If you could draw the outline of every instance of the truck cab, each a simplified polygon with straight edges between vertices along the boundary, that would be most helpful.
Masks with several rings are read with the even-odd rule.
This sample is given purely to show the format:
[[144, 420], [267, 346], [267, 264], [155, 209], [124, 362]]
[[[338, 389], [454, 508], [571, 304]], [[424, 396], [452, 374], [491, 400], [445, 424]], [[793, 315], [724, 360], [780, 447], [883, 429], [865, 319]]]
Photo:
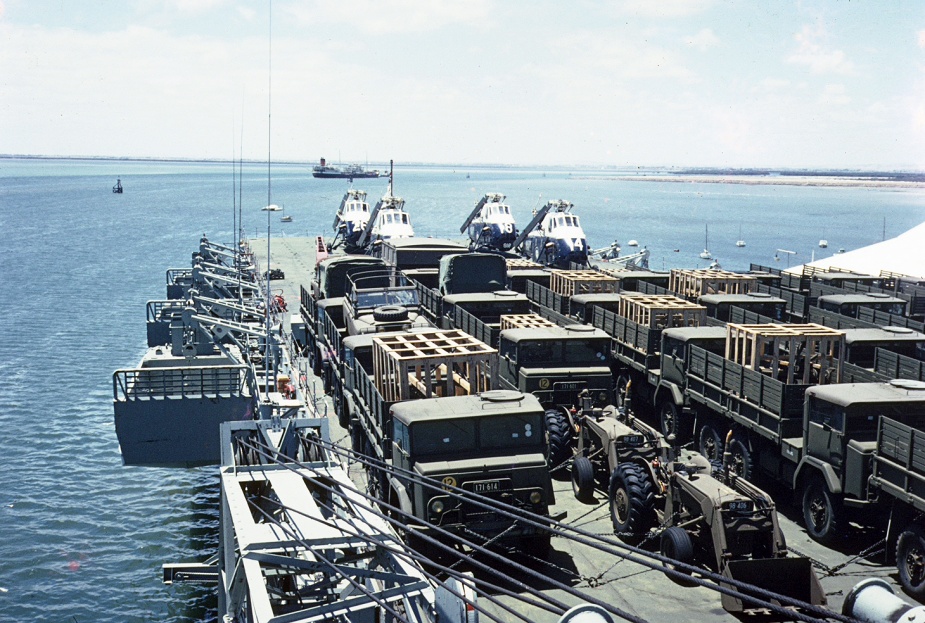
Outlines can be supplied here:
[[816, 386], [806, 390], [802, 454], [794, 478], [795, 490], [802, 491], [804, 519], [810, 536], [823, 542], [831, 540], [844, 526], [845, 508], [864, 508], [876, 502], [876, 493], [868, 490], [881, 415], [916, 428], [925, 427], [925, 383], [899, 379], [886, 383], [858, 383]]
[[417, 287], [405, 276], [394, 268], [359, 271], [348, 277], [347, 292], [343, 300], [343, 311], [348, 335], [354, 335], [433, 326], [420, 312], [420, 301]]
[[771, 319], [775, 322], [783, 322], [786, 311], [786, 303], [784, 299], [760, 292], [749, 292], [740, 294], [707, 294], [699, 297], [698, 302], [705, 307], [707, 316], [725, 322], [731, 322], [730, 314], [732, 307], [739, 307], [751, 312]]
[[[476, 395], [426, 399], [397, 403], [391, 407], [393, 466], [397, 469], [390, 482], [390, 503], [422, 521], [426, 527], [438, 526], [454, 532], [473, 533], [486, 540], [504, 533], [504, 539], [529, 540], [534, 548], [548, 550], [549, 534], [535, 527], [521, 524], [478, 503], [482, 501], [490, 506], [507, 505], [514, 512], [521, 510], [543, 516], [549, 516], [549, 506], [554, 503], [553, 489], [544, 454], [543, 408], [535, 397], [517, 392], [493, 390]], [[415, 477], [428, 478], [428, 484]]]
[[921, 361], [925, 360], [925, 334], [903, 327], [886, 326], [878, 328], [854, 328], [845, 330], [846, 352], [843, 358], [848, 363], [871, 369], [875, 367], [876, 350], [880, 348]]
[[817, 305], [823, 310], [835, 312], [853, 318], [858, 318], [860, 307], [897, 315], [904, 316], [906, 312], [907, 301], [883, 293], [869, 292], [867, 293], [837, 294], [818, 297]]
[[499, 354], [500, 364], [499, 379], [503, 387], [535, 395], [546, 408], [575, 407], [579, 404], [578, 394], [587, 388], [595, 406], [604, 406], [613, 403], [613, 383], [611, 370], [609, 366], [611, 337], [604, 332], [589, 326], [577, 325], [510, 329], [501, 332]]

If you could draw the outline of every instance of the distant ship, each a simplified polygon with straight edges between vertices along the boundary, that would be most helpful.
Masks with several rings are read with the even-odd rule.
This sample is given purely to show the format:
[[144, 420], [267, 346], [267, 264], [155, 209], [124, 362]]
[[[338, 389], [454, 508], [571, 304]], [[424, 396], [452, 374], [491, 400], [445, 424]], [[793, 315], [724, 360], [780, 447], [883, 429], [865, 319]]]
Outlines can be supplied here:
[[313, 177], [318, 178], [338, 178], [342, 179], [367, 178], [377, 178], [381, 176], [380, 170], [366, 170], [362, 166], [355, 164], [347, 165], [342, 168], [327, 165], [325, 158], [320, 158], [320, 164], [313, 167], [312, 172]]
[[114, 187], [113, 185], [112, 191], [113, 193], [122, 194], [123, 192], [123, 188], [121, 184], [121, 179], [117, 179], [117, 183]]

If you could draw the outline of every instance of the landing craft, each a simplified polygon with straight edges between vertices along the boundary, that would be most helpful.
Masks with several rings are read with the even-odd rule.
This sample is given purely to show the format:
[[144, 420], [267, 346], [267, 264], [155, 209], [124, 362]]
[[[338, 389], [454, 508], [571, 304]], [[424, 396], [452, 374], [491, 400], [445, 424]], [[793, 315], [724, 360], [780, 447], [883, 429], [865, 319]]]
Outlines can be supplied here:
[[470, 239], [470, 250], [476, 251], [505, 252], [511, 250], [518, 234], [517, 228], [509, 206], [503, 203], [505, 196], [498, 193], [487, 193], [477, 204], [460, 229], [461, 234], [467, 231]]
[[344, 195], [333, 224], [335, 235], [331, 245], [332, 250], [342, 245], [347, 253], [357, 253], [362, 251], [358, 244], [360, 237], [363, 233], [370, 219], [370, 207], [366, 200], [367, 192], [350, 188]]
[[586, 237], [580, 225], [578, 216], [570, 213], [573, 203], [563, 200], [553, 200], [538, 210], [531, 221], [521, 232], [512, 244], [513, 249], [519, 249], [522, 255], [540, 264], [568, 269], [571, 263], [588, 265], [588, 251]]

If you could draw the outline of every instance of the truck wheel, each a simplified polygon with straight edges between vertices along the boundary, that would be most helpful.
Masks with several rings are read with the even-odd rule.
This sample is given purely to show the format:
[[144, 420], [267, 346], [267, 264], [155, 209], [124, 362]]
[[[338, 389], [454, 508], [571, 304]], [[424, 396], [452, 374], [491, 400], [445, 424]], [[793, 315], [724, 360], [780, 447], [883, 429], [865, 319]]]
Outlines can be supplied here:
[[731, 455], [730, 470], [742, 478], [750, 481], [753, 475], [753, 461], [751, 452], [745, 442], [741, 437], [734, 435], [730, 441], [728, 449]]
[[350, 420], [350, 415], [342, 388], [339, 384], [334, 387], [334, 403], [339, 425], [346, 430], [349, 428]]
[[361, 454], [365, 446], [364, 444], [365, 440], [365, 435], [359, 423], [354, 423], [351, 427], [351, 439], [352, 449], [357, 455]]
[[557, 409], [550, 409], [545, 412], [546, 435], [548, 448], [547, 460], [550, 471], [562, 465], [572, 456], [572, 438], [570, 426], [567, 416]]
[[920, 601], [925, 600], [925, 531], [918, 525], [912, 524], [900, 534], [897, 542], [896, 555], [896, 563], [899, 573], [900, 582], [904, 590], [911, 596]]
[[[687, 531], [677, 526], [671, 526], [662, 533], [660, 541], [660, 551], [661, 555], [672, 560], [690, 565], [694, 559], [694, 552], [692, 540]], [[694, 584], [674, 574], [666, 574], [673, 581], [686, 587]], [[690, 576], [690, 571], [683, 569], [679, 569], [676, 565], [669, 563], [662, 563], [666, 568]]]
[[311, 348], [311, 355], [310, 360], [313, 373], [316, 377], [320, 377], [322, 370], [322, 365], [320, 349], [318, 349], [316, 345]]
[[590, 460], [584, 456], [579, 456], [574, 459], [572, 466], [572, 487], [576, 498], [582, 501], [587, 501], [593, 497], [595, 481], [594, 467]]
[[700, 453], [710, 461], [722, 461], [723, 449], [723, 440], [712, 424], [703, 424], [703, 426], [700, 431], [698, 449]]
[[803, 491], [802, 504], [805, 526], [810, 537], [823, 544], [831, 543], [836, 537], [840, 528], [842, 509], [833, 495], [829, 490], [821, 477], [814, 476], [809, 481]]
[[682, 415], [677, 405], [670, 398], [662, 401], [659, 410], [659, 420], [661, 432], [666, 438], [670, 435], [675, 435], [675, 445], [682, 445], [688, 442], [690, 434], [682, 421]]
[[654, 524], [654, 497], [652, 484], [644, 468], [634, 463], [621, 463], [616, 467], [611, 476], [609, 490], [609, 501], [611, 517], [614, 530], [618, 535], [630, 535], [641, 538]]

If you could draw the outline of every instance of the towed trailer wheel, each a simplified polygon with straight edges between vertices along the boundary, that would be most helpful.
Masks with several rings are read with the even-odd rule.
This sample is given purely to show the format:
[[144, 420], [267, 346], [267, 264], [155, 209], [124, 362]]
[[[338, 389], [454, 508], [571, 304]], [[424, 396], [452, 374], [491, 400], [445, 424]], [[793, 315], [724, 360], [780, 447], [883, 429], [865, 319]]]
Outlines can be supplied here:
[[652, 483], [646, 470], [640, 465], [633, 463], [621, 463], [616, 467], [611, 476], [609, 491], [609, 504], [614, 531], [621, 535], [629, 534], [636, 538], [643, 538], [654, 523], [654, 496]]
[[896, 560], [901, 585], [908, 594], [920, 601], [925, 597], [925, 531], [920, 526], [913, 524], [901, 533], [897, 541]]
[[575, 497], [579, 500], [586, 501], [593, 499], [593, 495], [595, 482], [595, 471], [592, 463], [586, 456], [579, 456], [574, 459], [572, 466], [572, 486]]
[[[684, 564], [691, 565], [694, 560], [694, 547], [690, 536], [686, 530], [677, 526], [671, 526], [662, 533], [660, 541], [660, 553], [665, 557]], [[671, 580], [683, 586], [691, 586], [695, 584], [676, 574], [691, 575], [689, 570], [679, 568], [673, 564], [665, 562], [663, 564], [666, 568], [676, 572], [667, 574]]]
[[659, 406], [659, 421], [661, 433], [667, 438], [671, 435], [675, 435], [675, 443], [682, 445], [689, 441], [690, 433], [689, 427], [682, 417], [680, 410], [673, 400], [669, 399], [664, 399]]
[[822, 478], [818, 476], [812, 476], [804, 488], [802, 504], [805, 526], [810, 537], [821, 543], [830, 543], [836, 538], [840, 526], [842, 510], [834, 496], [828, 489]]

